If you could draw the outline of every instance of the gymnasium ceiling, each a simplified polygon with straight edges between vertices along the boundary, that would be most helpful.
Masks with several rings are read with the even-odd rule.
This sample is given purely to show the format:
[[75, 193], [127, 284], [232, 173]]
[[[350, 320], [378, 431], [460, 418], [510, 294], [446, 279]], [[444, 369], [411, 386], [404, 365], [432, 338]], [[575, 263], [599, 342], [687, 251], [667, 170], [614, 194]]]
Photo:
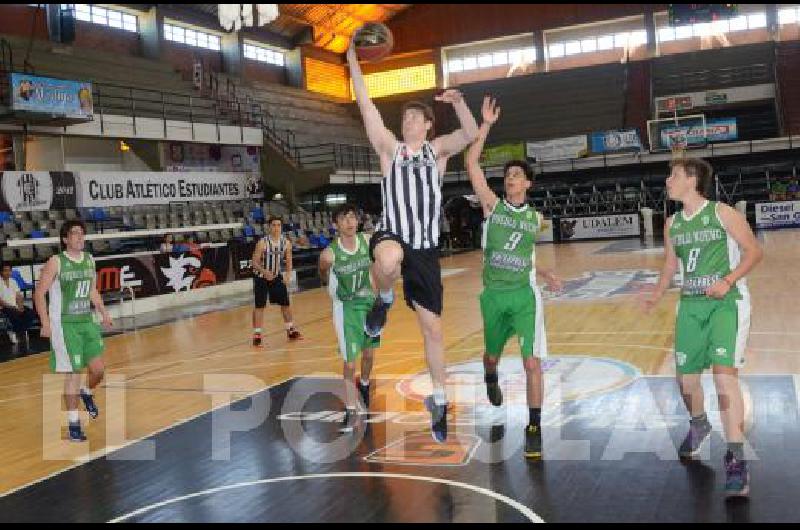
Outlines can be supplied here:
[[[409, 8], [412, 4], [279, 4], [280, 17], [266, 26], [270, 32], [292, 40], [296, 38], [309, 28], [313, 28], [313, 45], [337, 53], [345, 52], [353, 32], [365, 22], [385, 22], [397, 14]], [[183, 4], [180, 8], [187, 9], [217, 18], [217, 4]]]

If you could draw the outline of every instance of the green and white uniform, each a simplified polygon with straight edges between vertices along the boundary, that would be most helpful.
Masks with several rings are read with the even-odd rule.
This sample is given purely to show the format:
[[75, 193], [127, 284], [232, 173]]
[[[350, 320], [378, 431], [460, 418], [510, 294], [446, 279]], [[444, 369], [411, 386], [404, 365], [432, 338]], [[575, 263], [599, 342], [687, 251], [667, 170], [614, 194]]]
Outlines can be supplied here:
[[337, 238], [330, 246], [334, 256], [334, 261], [330, 272], [329, 293], [333, 300], [333, 320], [341, 354], [346, 362], [354, 362], [364, 349], [378, 347], [381, 339], [369, 337], [364, 331], [366, 316], [370, 310], [375, 299], [370, 282], [370, 267], [369, 246], [363, 234], [356, 234], [356, 247], [354, 251], [348, 251], [342, 246], [341, 239]]
[[547, 355], [546, 338], [544, 328], [544, 316], [541, 292], [536, 284], [535, 253], [535, 243], [542, 224], [542, 216], [528, 205], [515, 207], [505, 200], [499, 200], [484, 223], [482, 245], [484, 252], [483, 281], [484, 289], [480, 297], [480, 306], [483, 319], [485, 351], [490, 356], [500, 356], [508, 339], [514, 335], [518, 337], [523, 358], [534, 356], [544, 359]]
[[745, 279], [739, 279], [723, 300], [706, 297], [705, 291], [736, 268], [740, 262], [740, 250], [738, 244], [728, 233], [718, 214], [718, 204], [708, 200], [693, 216], [687, 218], [682, 210], [672, 218], [669, 229], [669, 237], [680, 263], [683, 285], [677, 312], [675, 339], [675, 358], [678, 372], [684, 374], [697, 374], [714, 365], [741, 368], [744, 364], [744, 355], [750, 327], [750, 297]]
[[93, 320], [90, 296], [96, 277], [94, 261], [90, 254], [83, 252], [79, 261], [74, 261], [64, 253], [57, 254], [59, 269], [56, 277], [49, 291], [49, 316], [51, 324], [51, 347], [50, 366], [52, 371], [58, 373], [68, 373], [77, 372], [85, 367], [95, 358], [102, 354], [104, 346], [100, 328]]

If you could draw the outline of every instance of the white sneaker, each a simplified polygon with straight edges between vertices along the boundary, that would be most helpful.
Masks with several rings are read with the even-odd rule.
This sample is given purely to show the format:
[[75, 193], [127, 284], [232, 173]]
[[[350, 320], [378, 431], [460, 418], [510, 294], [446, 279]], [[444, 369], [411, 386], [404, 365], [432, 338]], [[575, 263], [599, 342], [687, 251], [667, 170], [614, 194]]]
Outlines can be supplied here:
[[19, 343], [19, 341], [15, 332], [9, 330], [8, 335], [11, 342], [11, 343], [15, 345]]

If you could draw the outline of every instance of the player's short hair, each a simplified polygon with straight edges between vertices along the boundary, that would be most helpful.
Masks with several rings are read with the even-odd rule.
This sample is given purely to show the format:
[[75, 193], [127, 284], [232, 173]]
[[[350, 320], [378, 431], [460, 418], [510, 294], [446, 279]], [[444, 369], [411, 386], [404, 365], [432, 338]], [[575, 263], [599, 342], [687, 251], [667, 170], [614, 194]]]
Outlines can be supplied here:
[[435, 117], [432, 108], [428, 105], [420, 101], [409, 101], [404, 104], [401, 110], [401, 120], [407, 110], [415, 110], [420, 111], [423, 115], [425, 120], [431, 122], [432, 126], [427, 133], [427, 139], [430, 140], [434, 138], [435, 132]]
[[527, 162], [523, 160], [511, 160], [505, 163], [503, 172], [504, 178], [509, 169], [513, 167], [518, 167], [522, 169], [525, 175], [528, 180], [533, 181], [534, 177], [533, 170]]
[[271, 216], [268, 218], [267, 225], [271, 225], [274, 221], [278, 221], [282, 223], [280, 224], [283, 224], [283, 220], [282, 217], [278, 216]]
[[688, 177], [696, 177], [696, 189], [699, 194], [706, 198], [709, 196], [713, 179], [713, 168], [706, 160], [699, 158], [683, 158], [672, 161], [670, 165], [671, 169], [677, 167], [682, 167]]
[[66, 250], [66, 245], [65, 241], [67, 238], [70, 231], [75, 227], [80, 227], [82, 230], [85, 236], [87, 232], [86, 224], [82, 221], [77, 219], [66, 221], [61, 227], [59, 232], [60, 238], [60, 242], [62, 250]]
[[336, 208], [334, 212], [334, 220], [338, 222], [339, 218], [345, 216], [351, 212], [358, 216], [358, 209], [354, 204], [350, 203], [345, 203]]

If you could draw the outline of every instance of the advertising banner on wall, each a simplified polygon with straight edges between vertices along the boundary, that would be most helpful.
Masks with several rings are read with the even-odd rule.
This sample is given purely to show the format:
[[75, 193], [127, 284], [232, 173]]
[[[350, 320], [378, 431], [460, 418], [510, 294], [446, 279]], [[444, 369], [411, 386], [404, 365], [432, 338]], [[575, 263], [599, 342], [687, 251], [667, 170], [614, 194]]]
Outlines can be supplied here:
[[75, 175], [69, 172], [37, 172], [7, 171], [0, 173], [0, 211], [11, 211], [15, 212], [73, 208], [77, 206]]
[[785, 202], [758, 203], [755, 205], [756, 223], [756, 227], [760, 229], [767, 228], [792, 227], [800, 227], [800, 201], [783, 201]]
[[180, 252], [105, 259], [101, 257], [96, 258], [97, 279], [99, 293], [118, 292], [122, 286], [133, 288], [137, 299], [162, 294], [167, 294], [197, 289], [222, 284], [229, 280], [229, 268], [230, 254], [226, 246], [200, 249], [194, 252]]
[[537, 234], [537, 243], [552, 242], [554, 241], [553, 223], [551, 219], [544, 218], [542, 222], [542, 227], [541, 231]]
[[96, 207], [127, 206], [149, 204], [168, 204], [172, 202], [241, 200], [249, 198], [248, 183], [248, 175], [243, 173], [223, 173], [129, 172], [82, 172], [78, 174], [78, 207]]
[[625, 129], [623, 130], [614, 130], [599, 132], [595, 132], [591, 134], [591, 151], [598, 154], [628, 151], [637, 151], [641, 150], [641, 143], [638, 130], [634, 129]]
[[231, 258], [234, 278], [237, 280], [253, 278], [252, 261], [252, 256], [256, 246], [256, 242], [233, 241], [229, 243], [231, 251]]
[[698, 146], [703, 145], [709, 142], [716, 142], [734, 140], [738, 138], [736, 118], [722, 118], [707, 121], [705, 128], [699, 123], [688, 125], [672, 125], [664, 127], [660, 130], [661, 143], [665, 148], [670, 148], [674, 140], [679, 138], [685, 141], [688, 146]]
[[588, 141], [586, 135], [579, 135], [570, 137], [534, 142], [527, 142], [526, 149], [527, 157], [535, 162], [542, 162], [572, 159], [584, 157], [588, 155]]
[[11, 110], [16, 111], [21, 111], [59, 116], [59, 117], [92, 119], [93, 114], [92, 83], [57, 79], [19, 73], [11, 73], [10, 77], [11, 99]]
[[587, 217], [565, 218], [560, 219], [560, 235], [562, 241], [636, 236], [640, 235], [640, 229], [639, 214], [628, 214]]
[[501, 166], [511, 160], [525, 160], [526, 154], [525, 144], [522, 141], [517, 143], [513, 143], [500, 145], [486, 148], [482, 151], [480, 163], [484, 166]]
[[181, 142], [162, 142], [161, 146], [162, 154], [162, 166], [164, 171], [175, 172], [198, 172], [202, 171], [217, 172], [260, 172], [260, 148], [256, 146], [222, 145], [216, 144], [204, 144]]

